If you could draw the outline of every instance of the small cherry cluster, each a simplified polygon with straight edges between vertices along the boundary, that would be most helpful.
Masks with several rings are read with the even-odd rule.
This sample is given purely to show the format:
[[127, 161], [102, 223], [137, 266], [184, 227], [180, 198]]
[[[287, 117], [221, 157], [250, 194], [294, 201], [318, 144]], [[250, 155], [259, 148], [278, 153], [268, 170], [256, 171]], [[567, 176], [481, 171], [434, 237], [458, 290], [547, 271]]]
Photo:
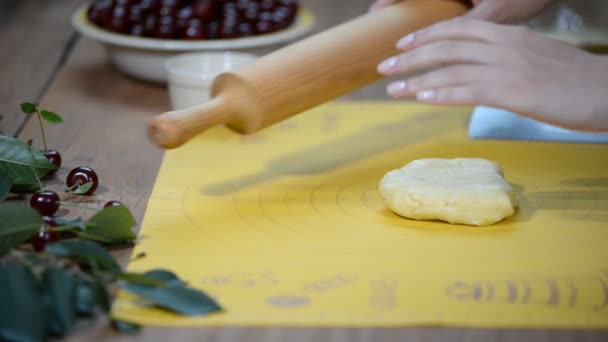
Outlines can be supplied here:
[[[62, 202], [60, 197], [56, 192], [45, 189], [43, 184], [38, 177], [34, 169], [34, 174], [38, 181], [39, 187], [39, 191], [33, 194], [30, 199], [30, 207], [36, 210], [43, 218], [44, 224], [39, 233], [32, 238], [32, 247], [37, 251], [42, 251], [47, 243], [59, 240], [59, 232], [52, 230], [59, 225], [55, 221], [54, 216], [58, 211], [62, 204], [67, 205], [69, 203]], [[71, 170], [66, 178], [67, 192], [69, 193], [88, 196], [93, 194], [97, 189], [99, 185], [99, 179], [96, 172], [92, 168], [85, 166], [80, 166]], [[55, 173], [62, 165], [62, 157], [58, 151], [48, 149], [43, 123], [42, 125], [43, 120], [53, 123], [62, 123], [63, 119], [55, 113], [40, 109], [37, 103], [21, 103], [22, 111], [26, 114], [36, 114], [39, 120], [44, 147], [42, 154], [55, 166], [55, 170], [51, 174]], [[117, 201], [109, 201], [104, 205], [104, 209], [111, 206], [122, 206], [123, 204]], [[32, 141], [28, 141], [31, 150]]]
[[[32, 245], [35, 251], [42, 251], [47, 243], [59, 240], [59, 233], [52, 229], [58, 226], [53, 217], [59, 209], [62, 203], [59, 195], [55, 192], [51, 190], [44, 190], [44, 189], [30, 196], [30, 206], [37, 211], [43, 216], [44, 226], [40, 231], [32, 240]], [[66, 183], [69, 189], [77, 189], [86, 184], [88, 189], [81, 195], [92, 195], [97, 188], [99, 183], [97, 174], [92, 168], [81, 166], [72, 170], [67, 176]], [[104, 205], [104, 209], [110, 206], [122, 206], [123, 204], [117, 201], [109, 201]]]

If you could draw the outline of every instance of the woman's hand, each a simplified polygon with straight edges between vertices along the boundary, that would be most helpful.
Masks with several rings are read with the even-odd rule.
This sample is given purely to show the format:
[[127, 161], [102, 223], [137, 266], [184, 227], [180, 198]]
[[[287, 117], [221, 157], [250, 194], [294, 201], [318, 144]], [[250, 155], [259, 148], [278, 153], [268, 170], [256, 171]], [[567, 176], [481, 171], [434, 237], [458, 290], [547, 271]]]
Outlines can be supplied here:
[[406, 80], [388, 85], [388, 91], [393, 97], [400, 98], [414, 97], [423, 102], [448, 105], [486, 105], [505, 109], [549, 123], [569, 128], [599, 131], [608, 131], [608, 59], [582, 51], [573, 46], [550, 39], [524, 28], [501, 25], [465, 18], [458, 18], [433, 25], [401, 39], [397, 46], [405, 53], [389, 59], [380, 64], [379, 71], [386, 75], [421, 73]]
[[[472, 0], [474, 7], [465, 17], [491, 21], [499, 23], [517, 23], [528, 19], [538, 14], [549, 4], [554, 0]], [[376, 0], [369, 10], [375, 10], [403, 0]]]

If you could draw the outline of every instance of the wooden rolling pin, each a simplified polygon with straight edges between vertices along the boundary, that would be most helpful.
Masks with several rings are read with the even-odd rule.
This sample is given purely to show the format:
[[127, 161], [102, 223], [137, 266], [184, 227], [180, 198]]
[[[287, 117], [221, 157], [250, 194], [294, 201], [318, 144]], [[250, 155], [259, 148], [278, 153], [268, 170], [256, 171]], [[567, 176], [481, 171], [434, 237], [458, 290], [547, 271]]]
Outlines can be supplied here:
[[381, 75], [377, 71], [377, 64], [384, 59], [397, 53], [395, 46], [398, 39], [411, 32], [436, 22], [464, 14], [468, 8], [463, 2], [451, 0], [407, 0], [365, 15], [276, 51], [261, 58], [249, 66], [238, 71], [225, 73], [216, 78], [212, 87], [212, 99], [202, 105], [182, 110], [165, 113], [152, 119], [149, 126], [149, 136], [156, 144], [167, 149], [179, 147], [198, 134], [215, 125], [224, 124], [242, 134], [252, 133], [320, 104], [340, 96], [379, 79]]

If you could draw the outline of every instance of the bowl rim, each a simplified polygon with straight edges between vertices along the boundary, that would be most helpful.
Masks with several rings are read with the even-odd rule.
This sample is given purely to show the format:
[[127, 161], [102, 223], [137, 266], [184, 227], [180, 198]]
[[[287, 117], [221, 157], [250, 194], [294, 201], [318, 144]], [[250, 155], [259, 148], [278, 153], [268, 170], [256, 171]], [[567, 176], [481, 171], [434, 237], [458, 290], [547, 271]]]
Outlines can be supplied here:
[[161, 39], [137, 37], [110, 32], [97, 26], [88, 20], [87, 13], [90, 4], [86, 3], [79, 7], [73, 14], [71, 20], [74, 29], [85, 36], [89, 37], [107, 44], [132, 48], [172, 51], [216, 50], [256, 48], [282, 43], [299, 38], [311, 32], [316, 24], [316, 19], [312, 11], [305, 8], [300, 8], [294, 25], [289, 28], [274, 33], [251, 37], [244, 38], [198, 41], [188, 41], [171, 39]]

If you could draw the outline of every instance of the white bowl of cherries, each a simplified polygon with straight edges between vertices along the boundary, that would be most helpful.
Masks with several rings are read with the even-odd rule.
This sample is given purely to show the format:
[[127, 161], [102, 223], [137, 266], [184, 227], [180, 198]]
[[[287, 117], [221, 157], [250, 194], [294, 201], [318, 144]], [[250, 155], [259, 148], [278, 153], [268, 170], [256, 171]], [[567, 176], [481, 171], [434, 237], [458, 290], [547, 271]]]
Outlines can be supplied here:
[[299, 6], [298, 0], [97, 0], [92, 3], [83, 5], [72, 15], [72, 23], [75, 29], [85, 36], [97, 40], [106, 46], [110, 60], [121, 71], [133, 77], [148, 81], [165, 83], [167, 79], [165, 64], [168, 58], [180, 53], [208, 51], [242, 51], [262, 55], [272, 51], [283, 45], [302, 37], [311, 31], [315, 22], [314, 15], [309, 11]]

